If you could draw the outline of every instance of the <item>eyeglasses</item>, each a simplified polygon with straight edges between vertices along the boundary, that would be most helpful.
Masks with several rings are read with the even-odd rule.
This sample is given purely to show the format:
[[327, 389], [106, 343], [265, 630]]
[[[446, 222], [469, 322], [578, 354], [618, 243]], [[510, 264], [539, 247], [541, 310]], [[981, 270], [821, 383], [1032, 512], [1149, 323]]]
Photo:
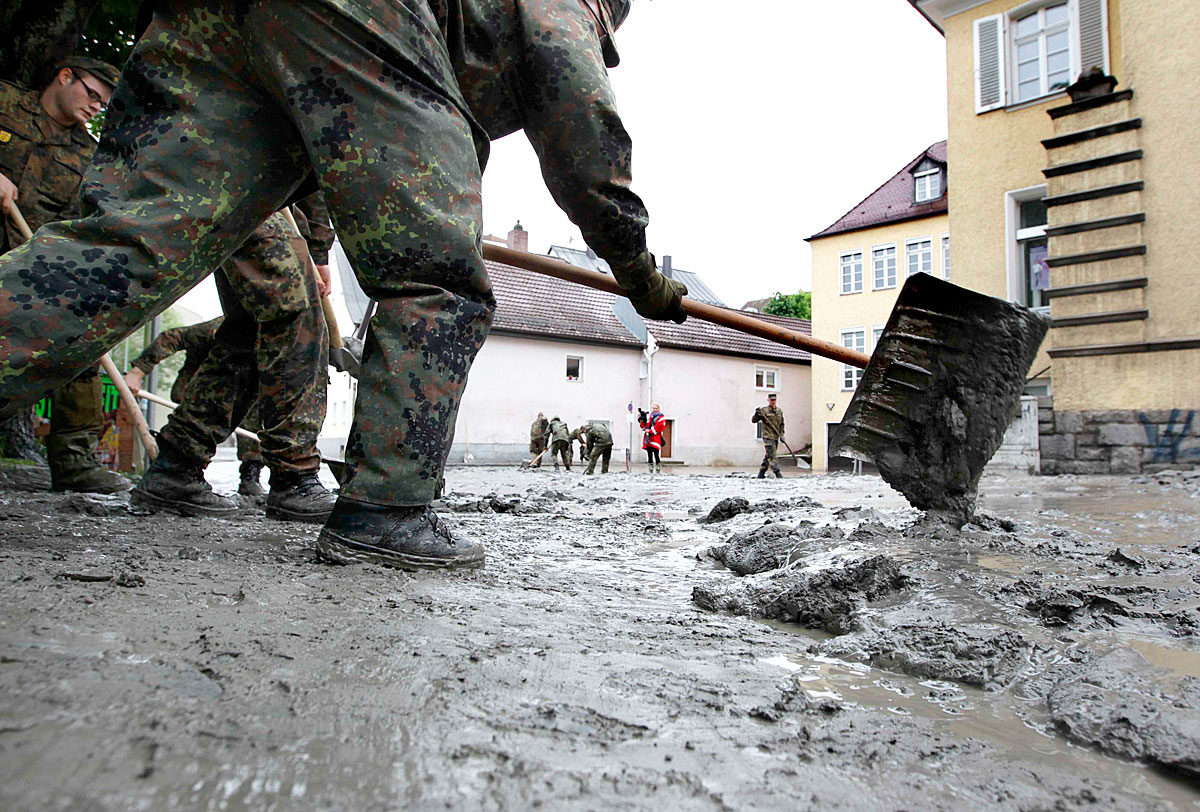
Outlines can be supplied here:
[[73, 72], [74, 78], [83, 85], [86, 91], [89, 101], [99, 105], [102, 112], [107, 110], [108, 105], [100, 94], [86, 82], [80, 74]]

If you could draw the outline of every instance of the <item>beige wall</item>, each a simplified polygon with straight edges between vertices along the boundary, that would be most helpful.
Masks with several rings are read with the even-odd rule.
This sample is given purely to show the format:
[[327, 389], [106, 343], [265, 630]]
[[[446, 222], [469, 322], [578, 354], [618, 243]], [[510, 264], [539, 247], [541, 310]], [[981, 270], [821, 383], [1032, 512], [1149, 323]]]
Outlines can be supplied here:
[[[813, 336], [841, 344], [841, 330], [862, 327], [866, 333], [866, 352], [870, 354], [873, 350], [872, 328], [886, 324], [906, 275], [905, 264], [905, 241], [931, 236], [934, 248], [933, 273], [941, 277], [944, 272], [941, 249], [941, 236], [950, 230], [950, 220], [946, 214], [816, 239], [811, 242], [813, 275]], [[812, 371], [812, 412], [813, 466], [817, 471], [826, 469], [826, 424], [839, 422], [853, 395], [853, 391], [842, 391], [842, 364], [814, 356]], [[872, 248], [893, 243], [897, 246], [897, 288], [873, 290]], [[848, 251], [862, 251], [864, 264], [864, 289], [862, 293], [841, 294], [840, 255]], [[951, 281], [963, 284], [959, 279], [955, 245], [956, 235], [951, 236]], [[954, 189], [956, 172], [952, 165], [948, 175], [948, 184]]]

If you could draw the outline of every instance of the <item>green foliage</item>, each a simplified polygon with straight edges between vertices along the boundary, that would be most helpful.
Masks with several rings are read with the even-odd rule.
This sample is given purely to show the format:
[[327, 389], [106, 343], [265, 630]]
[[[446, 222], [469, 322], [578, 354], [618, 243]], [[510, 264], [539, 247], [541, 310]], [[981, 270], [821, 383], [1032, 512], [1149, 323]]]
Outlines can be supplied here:
[[811, 319], [812, 315], [811, 302], [811, 292], [805, 291], [800, 291], [793, 294], [784, 294], [780, 292], [776, 292], [765, 306], [763, 312], [768, 314], [786, 316], [805, 319]]
[[[92, 13], [80, 42], [79, 53], [102, 60], [120, 68], [129, 57], [135, 41], [135, 26], [139, 0], [102, 0], [100, 6]], [[94, 136], [99, 137], [106, 115], [102, 113], [87, 123], [88, 129]]]

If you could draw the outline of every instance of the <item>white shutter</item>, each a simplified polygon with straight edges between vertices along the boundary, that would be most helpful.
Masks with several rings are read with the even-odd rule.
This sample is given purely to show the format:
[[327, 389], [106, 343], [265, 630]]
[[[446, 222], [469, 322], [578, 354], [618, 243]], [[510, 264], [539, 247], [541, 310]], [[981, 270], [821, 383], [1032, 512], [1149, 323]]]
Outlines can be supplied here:
[[975, 90], [976, 112], [981, 113], [1004, 106], [1006, 97], [1004, 22], [1004, 15], [995, 15], [978, 19], [974, 22], [975, 44]]
[[1077, 10], [1078, 52], [1080, 56], [1078, 77], [1090, 72], [1094, 66], [1109, 74], [1108, 51], [1107, 0], [1078, 0]]

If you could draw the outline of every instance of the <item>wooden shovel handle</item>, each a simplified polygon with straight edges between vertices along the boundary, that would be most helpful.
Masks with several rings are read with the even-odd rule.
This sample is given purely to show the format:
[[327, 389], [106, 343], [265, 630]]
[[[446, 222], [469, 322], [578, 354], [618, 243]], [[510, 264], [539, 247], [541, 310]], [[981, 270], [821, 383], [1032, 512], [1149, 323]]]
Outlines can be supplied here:
[[[804, 350], [820, 356], [861, 368], [869, 364], [870, 356], [823, 340], [813, 338], [760, 319], [754, 318], [740, 311], [723, 308], [685, 298], [681, 301], [684, 311], [690, 316], [771, 341]], [[484, 258], [621, 296], [625, 295], [615, 279], [604, 274], [586, 270], [545, 256], [531, 254], [484, 242], [483, 249]]]
[[[321, 301], [322, 308], [328, 331], [330, 349], [338, 349], [342, 347], [343, 343], [336, 315], [331, 302], [327, 296], [322, 296]], [[289, 207], [285, 206], [281, 211], [291, 227], [297, 235], [301, 234], [295, 219]], [[306, 251], [306, 267], [315, 278], [319, 280], [319, 273], [311, 256]]]

